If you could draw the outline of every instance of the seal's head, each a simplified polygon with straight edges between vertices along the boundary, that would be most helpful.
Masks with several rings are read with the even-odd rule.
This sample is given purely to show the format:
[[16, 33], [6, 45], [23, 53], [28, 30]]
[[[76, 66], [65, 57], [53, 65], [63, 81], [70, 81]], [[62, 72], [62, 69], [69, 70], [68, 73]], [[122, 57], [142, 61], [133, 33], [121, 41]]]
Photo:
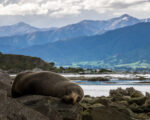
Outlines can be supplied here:
[[64, 96], [63, 99], [64, 102], [67, 103], [73, 104], [78, 103], [83, 99], [84, 94], [82, 88], [79, 86], [75, 86], [73, 87], [68, 89], [67, 93], [68, 94]]

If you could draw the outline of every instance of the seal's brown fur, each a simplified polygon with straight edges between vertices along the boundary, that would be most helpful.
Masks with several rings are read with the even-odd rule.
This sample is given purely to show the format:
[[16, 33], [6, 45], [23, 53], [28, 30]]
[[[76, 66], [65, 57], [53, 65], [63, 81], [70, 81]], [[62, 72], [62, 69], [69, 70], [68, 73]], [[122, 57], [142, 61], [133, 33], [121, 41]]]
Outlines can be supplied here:
[[12, 88], [12, 97], [18, 97], [23, 95], [32, 94], [43, 95], [56, 97], [63, 98], [61, 99], [65, 101], [63, 102], [75, 104], [76, 102], [80, 102], [82, 99], [84, 95], [82, 88], [78, 85], [74, 83], [73, 83], [68, 79], [62, 76], [52, 72], [48, 72], [47, 71], [43, 72], [35, 72], [37, 73], [31, 72], [24, 72], [17, 75], [14, 81]]

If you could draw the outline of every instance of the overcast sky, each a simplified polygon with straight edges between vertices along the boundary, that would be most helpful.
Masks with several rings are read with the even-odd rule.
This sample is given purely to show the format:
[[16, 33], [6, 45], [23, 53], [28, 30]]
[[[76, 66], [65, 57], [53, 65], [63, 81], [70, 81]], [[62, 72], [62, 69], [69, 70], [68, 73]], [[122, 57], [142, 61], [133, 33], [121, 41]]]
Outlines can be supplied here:
[[132, 16], [140, 18], [150, 18], [150, 0], [0, 0], [0, 26], [4, 25], [13, 24], [22, 21], [38, 27], [44, 27], [65, 26], [63, 25], [74, 23], [85, 19], [100, 20], [108, 19], [114, 17], [121, 15], [126, 13], [131, 15]]

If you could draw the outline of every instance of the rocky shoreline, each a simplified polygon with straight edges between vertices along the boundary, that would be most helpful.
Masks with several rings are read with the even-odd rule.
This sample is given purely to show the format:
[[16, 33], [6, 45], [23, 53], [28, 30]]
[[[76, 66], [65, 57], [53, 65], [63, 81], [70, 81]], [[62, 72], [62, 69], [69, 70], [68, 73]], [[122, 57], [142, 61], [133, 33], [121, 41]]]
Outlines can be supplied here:
[[[95, 97], [85, 96], [85, 97], [81, 104], [84, 106], [83, 119], [84, 120], [99, 120], [97, 119], [104, 120], [149, 120], [150, 118], [150, 94], [148, 93], [144, 96], [141, 92], [134, 89], [135, 88], [131, 88], [123, 89], [119, 88], [116, 90], [112, 90], [110, 91], [110, 95], [107, 97], [103, 96], [99, 97]], [[86, 119], [89, 118], [91, 119]]]
[[[114, 80], [142, 80], [140, 81], [145, 80], [150, 80], [150, 74], [136, 74], [132, 73], [128, 74], [126, 73], [114, 74], [116, 73], [112, 74], [107, 74], [109, 73], [101, 74], [64, 74], [60, 73], [58, 74], [62, 75], [67, 78], [73, 80], [80, 80], [95, 81], [108, 81], [113, 79]], [[16, 75], [14, 74], [12, 74], [10, 75], [12, 79], [14, 79]], [[39, 71], [34, 71], [33, 69], [33, 72], [37, 72]]]
[[10, 92], [12, 81], [10, 77], [6, 72], [0, 71], [0, 119], [5, 120], [149, 120], [150, 118], [150, 94], [146, 92], [146, 95], [144, 95], [139, 91], [135, 90], [134, 88], [130, 88], [124, 89], [119, 88], [116, 90], [111, 90], [109, 94], [109, 96], [93, 97], [86, 95], [81, 103], [73, 105], [63, 103], [60, 99], [48, 96], [33, 95], [25, 96], [18, 98], [12, 98]]

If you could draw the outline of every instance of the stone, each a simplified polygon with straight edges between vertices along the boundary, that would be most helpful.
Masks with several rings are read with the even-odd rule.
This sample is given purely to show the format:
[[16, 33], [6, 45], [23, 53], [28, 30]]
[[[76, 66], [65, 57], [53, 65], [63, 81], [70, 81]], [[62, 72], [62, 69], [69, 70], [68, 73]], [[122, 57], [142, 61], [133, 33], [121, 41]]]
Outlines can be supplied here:
[[4, 71], [1, 70], [0, 73], [0, 90], [4, 90], [7, 91], [7, 95], [10, 96], [11, 96], [11, 85], [12, 81], [8, 73]]
[[0, 71], [0, 81], [9, 86], [11, 86], [12, 82], [12, 81], [8, 73], [4, 71]]
[[[23, 105], [19, 103], [15, 100], [13, 100], [10, 98], [5, 95], [7, 94], [4, 94], [1, 90], [0, 95], [0, 108], [3, 108], [1, 109], [0, 110], [0, 119], [3, 120], [50, 120], [47, 117], [36, 111], [26, 107]], [[51, 119], [54, 120], [56, 119]]]
[[138, 105], [143, 105], [145, 103], [146, 99], [146, 97], [140, 97], [136, 98], [132, 98], [127, 102], [130, 104], [136, 103]]
[[82, 101], [82, 103], [92, 104], [92, 103], [95, 98], [89, 97], [84, 97]]
[[133, 98], [140, 97], [144, 97], [144, 96], [140, 91], [136, 91], [132, 93], [131, 96]]
[[147, 114], [143, 113], [139, 113], [135, 115], [136, 120], [150, 120], [149, 116]]
[[138, 113], [142, 113], [143, 111], [144, 110], [140, 108], [140, 106], [135, 103], [131, 104], [129, 107], [133, 112]]
[[105, 106], [99, 103], [97, 103], [92, 105], [88, 108], [90, 109], [94, 110], [92, 109], [98, 109], [96, 108], [100, 109], [98, 108], [103, 107], [104, 109]]
[[129, 113], [120, 111], [117, 109], [112, 107], [104, 106], [106, 107], [99, 106], [101, 107], [97, 107], [96, 109], [90, 109], [86, 111], [82, 112], [84, 113], [83, 116], [83, 120], [132, 120]]
[[115, 90], [110, 90], [109, 95], [109, 96], [113, 97], [120, 96], [125, 96], [138, 97], [143, 97], [144, 96], [141, 92], [136, 90], [132, 87], [128, 88], [125, 89], [119, 88]]
[[146, 98], [149, 99], [150, 99], [150, 93], [146, 92]]
[[104, 105], [109, 105], [111, 102], [111, 98], [103, 96], [102, 97], [98, 97], [94, 99], [93, 98], [92, 104], [99, 103], [103, 104]]
[[2, 82], [7, 85], [10, 86], [11, 86], [12, 82], [12, 80], [8, 73], [4, 71], [1, 70], [0, 73], [0, 82]]
[[82, 112], [83, 110], [81, 105], [77, 103], [78, 104], [73, 105], [71, 104], [67, 104], [63, 103], [60, 99], [48, 96], [32, 95], [30, 96], [26, 96], [18, 98], [17, 99], [18, 102], [25, 105], [26, 106], [35, 110], [39, 112], [48, 117], [51, 117], [53, 115], [57, 116], [59, 119], [68, 120], [81, 120], [82, 118]]

